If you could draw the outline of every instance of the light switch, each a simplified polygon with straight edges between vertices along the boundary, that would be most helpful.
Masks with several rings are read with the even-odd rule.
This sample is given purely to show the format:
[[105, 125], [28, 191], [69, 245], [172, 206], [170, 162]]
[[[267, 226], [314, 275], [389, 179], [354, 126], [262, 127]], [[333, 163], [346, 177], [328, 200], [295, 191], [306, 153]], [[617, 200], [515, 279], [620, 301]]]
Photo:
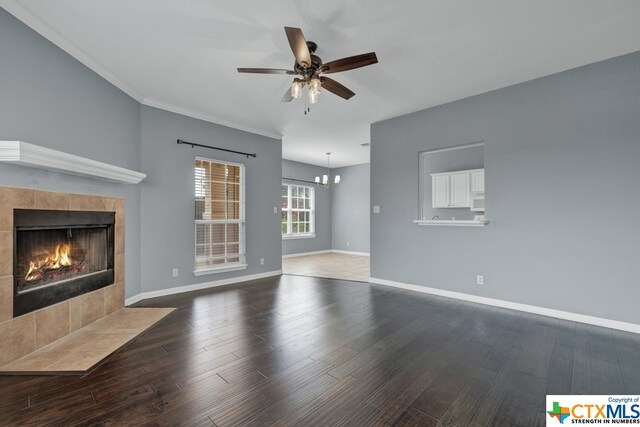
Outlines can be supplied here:
[[273, 208], [273, 213], [276, 214], [278, 213], [278, 209], [275, 205]]

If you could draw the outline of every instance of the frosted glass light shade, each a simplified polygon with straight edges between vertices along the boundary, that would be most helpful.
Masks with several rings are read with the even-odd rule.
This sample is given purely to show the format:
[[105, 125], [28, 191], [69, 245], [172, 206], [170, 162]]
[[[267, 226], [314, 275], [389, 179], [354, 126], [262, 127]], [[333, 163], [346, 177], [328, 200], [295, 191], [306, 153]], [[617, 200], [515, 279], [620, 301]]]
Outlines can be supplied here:
[[300, 98], [302, 95], [302, 90], [303, 86], [301, 82], [295, 81], [292, 83], [291, 90], [291, 96], [294, 98]]
[[318, 100], [318, 98], [319, 92], [314, 91], [310, 89], [309, 88], [308, 95], [308, 103], [311, 104], [316, 104]]
[[309, 85], [309, 90], [313, 92], [316, 92], [316, 94], [320, 92], [321, 84], [320, 80], [318, 78], [314, 78], [310, 80]]

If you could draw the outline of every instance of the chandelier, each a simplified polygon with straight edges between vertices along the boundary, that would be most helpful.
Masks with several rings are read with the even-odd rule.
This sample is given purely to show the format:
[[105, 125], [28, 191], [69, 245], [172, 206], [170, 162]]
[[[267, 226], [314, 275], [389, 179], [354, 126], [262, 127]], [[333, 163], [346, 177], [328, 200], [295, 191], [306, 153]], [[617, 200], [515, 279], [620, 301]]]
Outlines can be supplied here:
[[333, 184], [329, 184], [330, 168], [330, 158], [331, 152], [327, 152], [327, 174], [323, 175], [321, 180], [320, 176], [315, 176], [315, 183], [322, 186], [323, 188], [327, 188], [338, 185], [341, 180], [340, 175], [335, 175]]

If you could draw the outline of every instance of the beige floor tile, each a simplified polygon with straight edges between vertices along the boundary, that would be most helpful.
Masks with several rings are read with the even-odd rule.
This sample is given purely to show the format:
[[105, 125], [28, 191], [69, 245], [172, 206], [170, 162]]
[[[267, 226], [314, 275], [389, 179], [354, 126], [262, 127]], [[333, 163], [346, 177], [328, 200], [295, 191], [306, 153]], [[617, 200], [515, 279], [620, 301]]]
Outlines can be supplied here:
[[117, 333], [107, 333], [105, 334], [97, 334], [96, 338], [91, 341], [86, 343], [79, 348], [80, 351], [113, 351], [121, 347], [136, 336], [136, 333], [121, 334]]
[[108, 316], [93, 323], [84, 329], [87, 331], [101, 333], [105, 331], [121, 333], [130, 333], [134, 332], [141, 327], [148, 327], [173, 311], [173, 308], [123, 308]]
[[70, 333], [69, 320], [69, 302], [65, 301], [42, 309], [35, 312], [36, 318], [36, 331], [35, 329], [36, 348], [40, 348], [62, 337], [66, 336]]
[[104, 288], [97, 290], [80, 296], [81, 318], [81, 325], [86, 326], [105, 316], [105, 291]]
[[13, 276], [5, 276], [0, 278], [0, 322], [14, 318], [13, 317], [13, 293], [14, 291]]
[[105, 306], [106, 316], [113, 313], [124, 307], [124, 283], [119, 283], [105, 287]]
[[44, 370], [52, 364], [57, 362], [63, 358], [70, 354], [70, 352], [62, 351], [48, 351], [46, 352], [38, 352], [19, 359], [5, 366], [2, 370], [11, 371], [15, 371], [19, 372]]
[[13, 231], [13, 209], [17, 208], [28, 209], [33, 208], [34, 202], [34, 190], [30, 189], [11, 187], [3, 187], [0, 188], [0, 231]]
[[82, 373], [86, 371], [173, 311], [173, 308], [123, 308], [106, 317], [68, 335], [7, 365], [0, 367], [0, 372], [47, 374], [62, 372], [73, 372]]
[[35, 350], [35, 313], [30, 313], [4, 322], [0, 326], [0, 343], [2, 343], [2, 351], [0, 351], [0, 366], [11, 362]]
[[58, 361], [48, 366], [45, 370], [52, 371], [70, 371], [75, 372], [82, 371], [86, 371], [106, 357], [111, 352], [101, 351], [73, 351], [68, 354]]
[[105, 211], [105, 198], [98, 196], [92, 196], [76, 194], [69, 194], [69, 208], [72, 210], [101, 211]]
[[63, 210], [69, 210], [69, 195], [65, 193], [52, 192], [46, 191], [34, 190], [35, 202], [35, 208], [38, 209]]
[[81, 302], [80, 297], [76, 297], [69, 300], [69, 324], [70, 332], [75, 331], [81, 328]]
[[282, 268], [284, 274], [288, 274], [330, 278], [368, 282], [370, 275], [370, 260], [368, 256], [364, 256], [344, 254], [330, 253], [289, 258], [282, 259]]
[[82, 329], [58, 340], [48, 345], [41, 350], [46, 351], [73, 351], [83, 347], [87, 343], [99, 338], [101, 334], [91, 333]]
[[13, 260], [13, 232], [9, 231], [0, 231], [0, 259], [2, 259], [2, 262], [0, 262], [0, 277], [4, 276], [8, 276], [13, 274], [13, 267], [12, 262], [6, 260]]

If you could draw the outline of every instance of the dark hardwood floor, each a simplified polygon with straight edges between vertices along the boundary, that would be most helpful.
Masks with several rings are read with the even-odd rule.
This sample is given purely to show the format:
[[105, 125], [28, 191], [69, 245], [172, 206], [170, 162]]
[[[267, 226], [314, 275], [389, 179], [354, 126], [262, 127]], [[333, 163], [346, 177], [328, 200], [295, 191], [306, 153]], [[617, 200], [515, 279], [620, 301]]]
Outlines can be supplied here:
[[313, 426], [419, 425], [526, 426], [545, 425], [544, 394], [627, 394], [640, 392], [640, 335], [364, 283], [296, 276], [283, 276], [222, 288], [147, 300], [137, 306], [170, 306], [179, 308], [85, 377], [0, 377], [0, 425], [154, 425], [219, 426], [286, 425]]

